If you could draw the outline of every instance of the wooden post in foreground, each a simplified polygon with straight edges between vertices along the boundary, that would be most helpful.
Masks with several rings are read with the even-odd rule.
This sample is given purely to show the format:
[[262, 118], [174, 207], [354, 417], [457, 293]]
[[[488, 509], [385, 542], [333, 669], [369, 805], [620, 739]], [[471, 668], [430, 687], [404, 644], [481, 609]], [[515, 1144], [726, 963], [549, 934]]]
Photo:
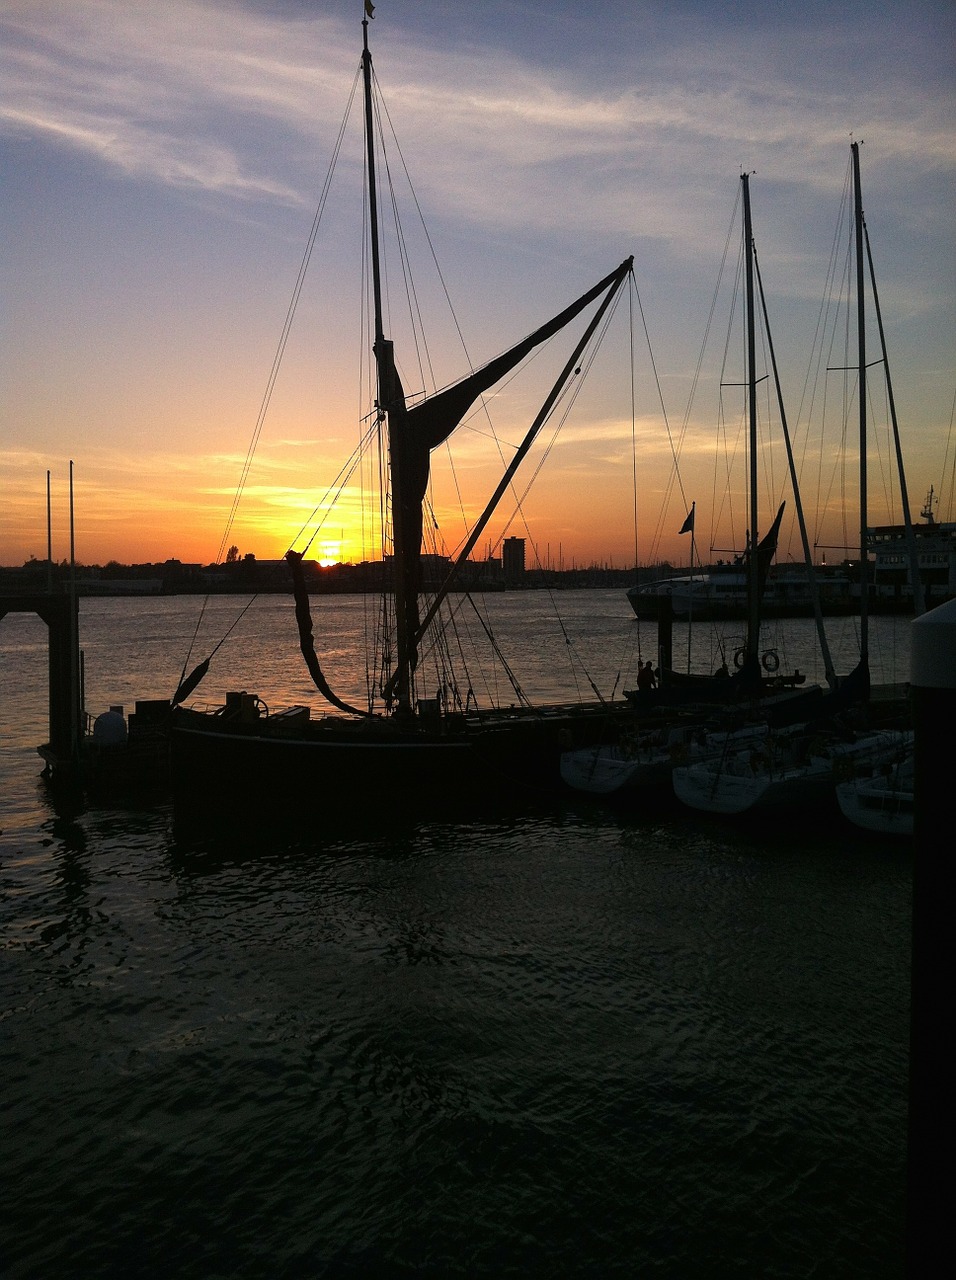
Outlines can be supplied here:
[[909, 1108], [909, 1162], [907, 1180], [907, 1256], [909, 1277], [925, 1276], [943, 1244], [942, 1233], [951, 1211], [947, 1170], [951, 1171], [953, 1142], [952, 1041], [954, 1018], [948, 975], [952, 973], [953, 896], [949, 889], [952, 880], [954, 809], [956, 786], [956, 599], [921, 615], [912, 622], [911, 687], [915, 741], [911, 1012]]

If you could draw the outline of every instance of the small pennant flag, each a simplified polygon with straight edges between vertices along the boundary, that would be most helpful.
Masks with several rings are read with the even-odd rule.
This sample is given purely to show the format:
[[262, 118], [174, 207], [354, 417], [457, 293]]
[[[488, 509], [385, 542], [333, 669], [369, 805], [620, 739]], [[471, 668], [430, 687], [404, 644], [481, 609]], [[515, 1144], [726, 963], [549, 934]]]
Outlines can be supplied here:
[[374, 17], [374, 6], [371, 2], [371, 0], [365, 0], [364, 6], [366, 14], [370, 19]]
[[685, 520], [678, 533], [683, 534], [694, 531], [695, 517], [695, 509], [696, 503], [692, 503], [692, 507], [687, 515]]

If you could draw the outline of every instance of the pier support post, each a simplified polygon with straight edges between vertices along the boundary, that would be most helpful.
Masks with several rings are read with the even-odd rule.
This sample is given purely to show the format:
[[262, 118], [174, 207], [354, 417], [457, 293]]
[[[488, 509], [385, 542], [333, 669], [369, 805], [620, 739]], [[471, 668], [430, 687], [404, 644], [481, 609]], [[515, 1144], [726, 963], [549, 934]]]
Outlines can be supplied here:
[[65, 594], [0, 596], [0, 619], [10, 612], [29, 612], [37, 614], [48, 627], [49, 715], [49, 753], [62, 765], [68, 767], [75, 763], [79, 748], [78, 737], [81, 718], [79, 678], [78, 625], [78, 604], [76, 599]]

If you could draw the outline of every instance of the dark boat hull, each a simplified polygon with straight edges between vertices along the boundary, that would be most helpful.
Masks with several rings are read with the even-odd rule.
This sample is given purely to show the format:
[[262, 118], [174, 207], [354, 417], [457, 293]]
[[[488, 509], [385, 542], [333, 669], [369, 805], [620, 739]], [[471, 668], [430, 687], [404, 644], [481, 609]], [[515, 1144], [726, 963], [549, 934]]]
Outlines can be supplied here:
[[634, 723], [636, 712], [625, 703], [592, 706], [442, 719], [430, 725], [415, 723], [404, 729], [388, 719], [367, 721], [330, 717], [300, 725], [292, 733], [266, 718], [255, 724], [230, 724], [211, 714], [183, 710], [174, 717], [171, 733], [171, 767], [174, 796], [183, 805], [199, 808], [212, 801], [240, 804], [277, 801], [293, 796], [341, 806], [351, 804], [390, 802], [416, 796], [441, 800], [560, 789], [560, 752], [613, 737], [623, 722]]

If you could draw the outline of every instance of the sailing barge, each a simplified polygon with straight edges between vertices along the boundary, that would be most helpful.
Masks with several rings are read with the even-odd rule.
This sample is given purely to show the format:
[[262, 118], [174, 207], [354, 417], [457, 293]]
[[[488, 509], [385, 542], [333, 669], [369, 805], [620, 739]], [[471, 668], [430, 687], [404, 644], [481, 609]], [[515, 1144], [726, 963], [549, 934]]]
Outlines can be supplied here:
[[[560, 751], [609, 737], [615, 721], [635, 714], [627, 700], [533, 707], [516, 697], [514, 705], [479, 708], [468, 681], [424, 679], [419, 665], [424, 653], [433, 654], [453, 628], [452, 593], [459, 590], [457, 571], [466, 561], [543, 425], [587, 362], [617, 299], [630, 283], [632, 258], [623, 262], [570, 305], [502, 355], [448, 387], [412, 404], [405, 394], [393, 343], [385, 329], [383, 250], [376, 179], [376, 100], [366, 17], [361, 62], [364, 110], [368, 260], [371, 265], [372, 350], [376, 385], [369, 437], [382, 442], [383, 520], [381, 555], [390, 579], [380, 617], [389, 634], [365, 669], [375, 670], [364, 705], [337, 692], [317, 652], [301, 551], [288, 551], [301, 650], [314, 684], [330, 709], [318, 718], [301, 704], [271, 715], [254, 693], [235, 691], [213, 712], [184, 705], [208, 668], [208, 660], [183, 680], [174, 697], [171, 736], [172, 777], [179, 794], [195, 800], [223, 790], [235, 796], [277, 788], [320, 788], [326, 796], [350, 795], [362, 784], [374, 783], [376, 797], [440, 794], [557, 783]], [[449, 438], [475, 403], [532, 353], [580, 318], [585, 327], [483, 512], [455, 558], [451, 573], [429, 600], [423, 592], [423, 537], [431, 452]]]

